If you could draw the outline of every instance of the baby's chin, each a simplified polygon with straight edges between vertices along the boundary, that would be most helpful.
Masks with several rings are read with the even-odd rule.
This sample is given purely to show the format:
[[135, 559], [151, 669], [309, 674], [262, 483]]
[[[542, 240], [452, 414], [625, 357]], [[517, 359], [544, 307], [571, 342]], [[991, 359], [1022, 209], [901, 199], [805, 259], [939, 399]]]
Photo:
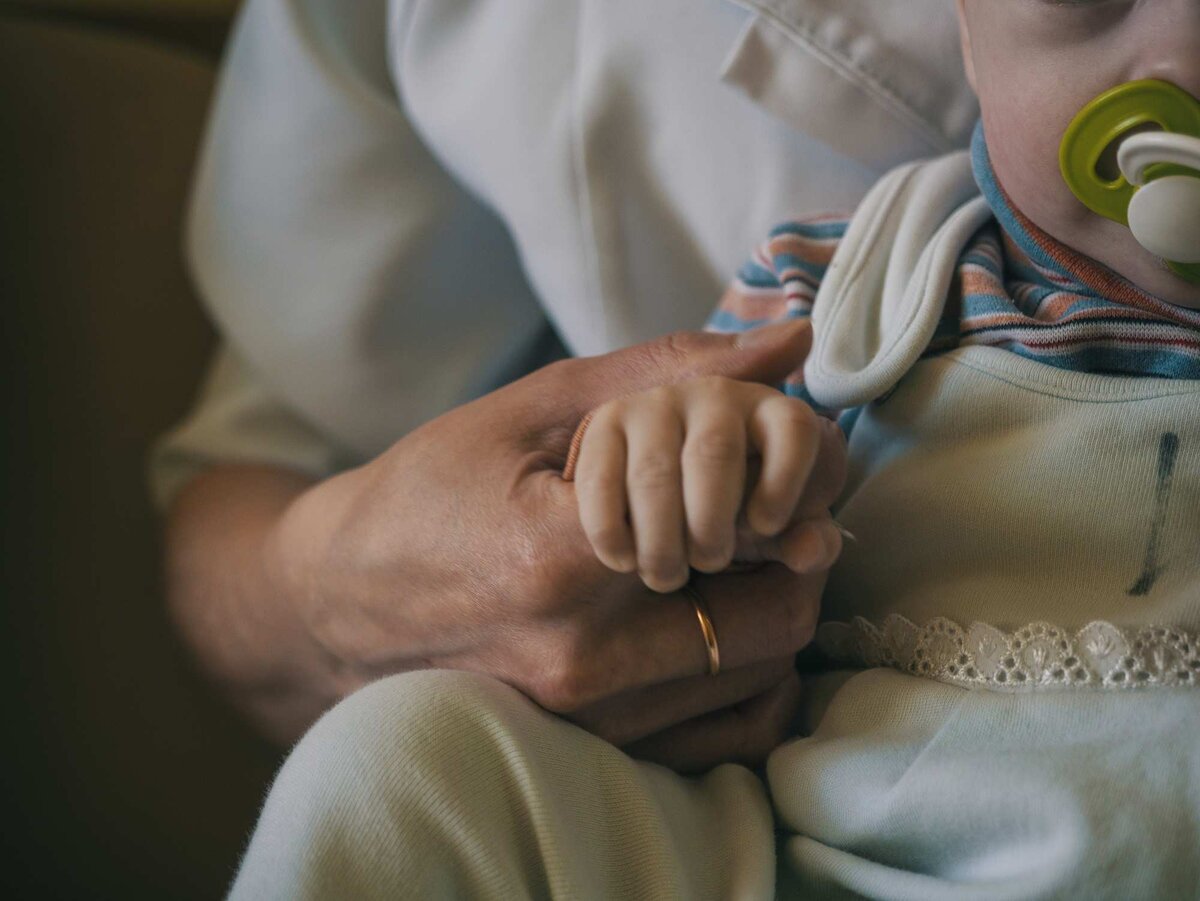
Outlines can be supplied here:
[[1187, 281], [1170, 270], [1165, 261], [1152, 255], [1137, 244], [1129, 253], [1110, 262], [1105, 260], [1099, 260], [1142, 290], [1170, 304], [1191, 309], [1200, 309], [1200, 285]]
[[1144, 274], [1140, 272], [1132, 273], [1120, 273], [1144, 291], [1173, 305], [1200, 311], [1200, 285], [1188, 281], [1180, 277], [1167, 268], [1165, 262], [1156, 258], [1152, 258], [1152, 270]]
[[1074, 241], [1064, 240], [1065, 244], [1097, 261], [1118, 274], [1143, 291], [1170, 304], [1191, 309], [1200, 309], [1200, 284], [1187, 281], [1170, 270], [1164, 261], [1143, 248], [1128, 229], [1119, 224], [1095, 217], [1090, 227]]

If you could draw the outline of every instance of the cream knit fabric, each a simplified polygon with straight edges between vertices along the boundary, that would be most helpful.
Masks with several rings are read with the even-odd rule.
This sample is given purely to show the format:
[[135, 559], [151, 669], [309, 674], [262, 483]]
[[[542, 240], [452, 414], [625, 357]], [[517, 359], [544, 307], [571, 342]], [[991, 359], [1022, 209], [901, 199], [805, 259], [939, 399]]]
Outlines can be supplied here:
[[670, 898], [873, 897], [899, 899], [1200, 898], [1200, 690], [1186, 686], [1200, 606], [1200, 482], [1200, 383], [1071, 373], [988, 347], [966, 347], [915, 364], [895, 391], [872, 400], [851, 431], [851, 482], [838, 516], [857, 535], [831, 577], [820, 639], [829, 650], [884, 666], [811, 678], [805, 715], [810, 735], [779, 747], [768, 762], [767, 789], [747, 770], [727, 765], [695, 781], [637, 762], [495, 682], [459, 673], [422, 673], [393, 677], [352, 696], [323, 719], [293, 752], [274, 786], [234, 887], [234, 898]]

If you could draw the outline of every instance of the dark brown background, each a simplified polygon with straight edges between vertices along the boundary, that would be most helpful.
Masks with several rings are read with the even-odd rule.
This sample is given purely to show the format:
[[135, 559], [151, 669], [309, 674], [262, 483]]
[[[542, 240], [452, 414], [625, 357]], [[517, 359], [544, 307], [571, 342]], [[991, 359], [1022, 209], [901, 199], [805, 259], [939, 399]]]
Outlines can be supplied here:
[[145, 492], [144, 463], [147, 444], [187, 409], [212, 339], [184, 273], [180, 250], [181, 215], [226, 22], [221, 17], [71, 16], [0, 3], [0, 276], [4, 482], [0, 569], [4, 686], [0, 891], [5, 897], [215, 898], [227, 885], [280, 752], [259, 741], [199, 678], [167, 622], [158, 564], [158, 522]]

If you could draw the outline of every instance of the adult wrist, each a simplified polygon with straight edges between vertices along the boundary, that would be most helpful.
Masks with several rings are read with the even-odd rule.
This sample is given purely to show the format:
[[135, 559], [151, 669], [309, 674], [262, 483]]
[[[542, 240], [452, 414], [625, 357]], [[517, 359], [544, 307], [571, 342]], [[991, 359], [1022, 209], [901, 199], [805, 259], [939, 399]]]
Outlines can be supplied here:
[[266, 588], [262, 602], [275, 608], [267, 616], [275, 624], [280, 645], [292, 648], [294, 663], [300, 671], [291, 676], [308, 684], [310, 690], [330, 705], [368, 681], [358, 671], [353, 655], [330, 638], [338, 635], [337, 620], [342, 612], [337, 602], [342, 593], [337, 590], [331, 559], [339, 527], [344, 520], [343, 512], [356, 472], [349, 471], [317, 483], [299, 494], [285, 507], [264, 536], [261, 556]]

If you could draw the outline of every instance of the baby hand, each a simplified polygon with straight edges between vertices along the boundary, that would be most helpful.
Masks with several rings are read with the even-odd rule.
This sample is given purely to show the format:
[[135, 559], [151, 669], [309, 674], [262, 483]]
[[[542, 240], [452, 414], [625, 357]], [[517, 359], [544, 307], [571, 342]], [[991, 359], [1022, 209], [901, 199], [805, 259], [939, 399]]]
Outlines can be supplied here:
[[[822, 422], [807, 404], [764, 385], [713, 376], [651, 389], [604, 404], [593, 413], [582, 440], [574, 472], [582, 527], [601, 562], [617, 572], [637, 572], [648, 587], [659, 592], [675, 591], [688, 581], [689, 566], [706, 573], [723, 571], [734, 560], [782, 562], [798, 573], [813, 572], [828, 566], [840, 550], [840, 538], [826, 510], [804, 510], [800, 504], [820, 447]], [[761, 456], [761, 468], [747, 501], [754, 460]]]

